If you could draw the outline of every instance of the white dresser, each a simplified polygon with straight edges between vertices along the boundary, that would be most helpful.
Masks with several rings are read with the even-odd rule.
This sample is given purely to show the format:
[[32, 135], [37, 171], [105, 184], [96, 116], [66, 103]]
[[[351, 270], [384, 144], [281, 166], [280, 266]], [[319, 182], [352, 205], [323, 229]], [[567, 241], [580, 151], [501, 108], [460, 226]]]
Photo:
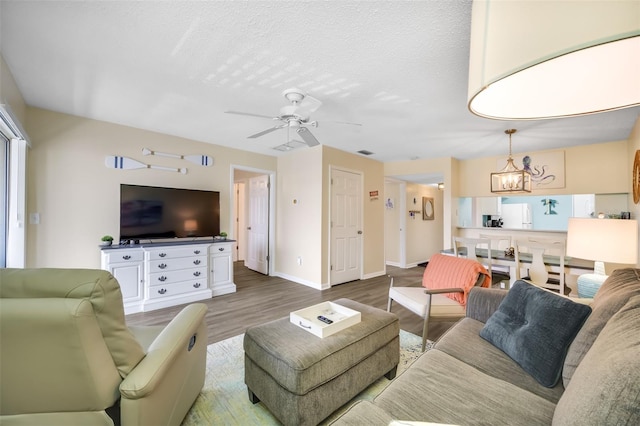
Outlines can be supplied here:
[[218, 242], [166, 243], [156, 243], [122, 247], [110, 247], [102, 249], [102, 268], [111, 272], [120, 284], [124, 302], [125, 314], [158, 309], [193, 302], [237, 291], [233, 280], [232, 239]]

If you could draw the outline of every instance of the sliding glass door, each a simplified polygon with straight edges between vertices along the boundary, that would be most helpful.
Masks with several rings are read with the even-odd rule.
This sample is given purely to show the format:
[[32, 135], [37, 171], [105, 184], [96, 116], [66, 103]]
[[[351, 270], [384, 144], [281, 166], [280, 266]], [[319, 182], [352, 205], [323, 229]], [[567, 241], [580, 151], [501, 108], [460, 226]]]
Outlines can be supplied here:
[[8, 193], [9, 171], [9, 141], [0, 133], [0, 268], [6, 267], [7, 239], [9, 210], [8, 209]]

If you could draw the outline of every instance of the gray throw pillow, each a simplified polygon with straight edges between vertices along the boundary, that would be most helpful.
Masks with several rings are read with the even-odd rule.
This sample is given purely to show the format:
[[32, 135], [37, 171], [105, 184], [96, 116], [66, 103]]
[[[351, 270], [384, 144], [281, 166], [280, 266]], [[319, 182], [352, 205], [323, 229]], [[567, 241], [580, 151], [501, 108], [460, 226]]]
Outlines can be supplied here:
[[591, 307], [573, 301], [520, 280], [515, 283], [499, 306], [497, 311], [489, 318], [481, 331], [480, 336], [502, 350], [543, 386], [554, 387], [559, 380], [564, 360], [569, 346], [591, 311]]

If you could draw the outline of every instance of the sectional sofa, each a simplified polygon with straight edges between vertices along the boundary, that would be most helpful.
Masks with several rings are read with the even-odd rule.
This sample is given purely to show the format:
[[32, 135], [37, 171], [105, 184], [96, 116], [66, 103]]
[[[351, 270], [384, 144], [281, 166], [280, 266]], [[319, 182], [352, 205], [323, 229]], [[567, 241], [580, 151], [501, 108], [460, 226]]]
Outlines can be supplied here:
[[615, 270], [600, 289], [588, 307], [520, 281], [509, 291], [480, 288], [473, 289], [469, 296], [466, 316], [439, 339], [433, 348], [422, 355], [374, 400], [357, 402], [331, 424], [336, 425], [387, 425], [393, 422], [428, 422], [461, 425], [640, 425], [640, 269], [630, 268]]

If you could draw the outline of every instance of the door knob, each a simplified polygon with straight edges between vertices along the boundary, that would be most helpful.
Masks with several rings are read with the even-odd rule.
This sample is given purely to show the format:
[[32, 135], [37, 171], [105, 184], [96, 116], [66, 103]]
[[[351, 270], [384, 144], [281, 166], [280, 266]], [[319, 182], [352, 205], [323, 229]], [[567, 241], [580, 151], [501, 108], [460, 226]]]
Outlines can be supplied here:
[[358, 232], [357, 230], [357, 234], [361, 235], [363, 233], [360, 229]]

